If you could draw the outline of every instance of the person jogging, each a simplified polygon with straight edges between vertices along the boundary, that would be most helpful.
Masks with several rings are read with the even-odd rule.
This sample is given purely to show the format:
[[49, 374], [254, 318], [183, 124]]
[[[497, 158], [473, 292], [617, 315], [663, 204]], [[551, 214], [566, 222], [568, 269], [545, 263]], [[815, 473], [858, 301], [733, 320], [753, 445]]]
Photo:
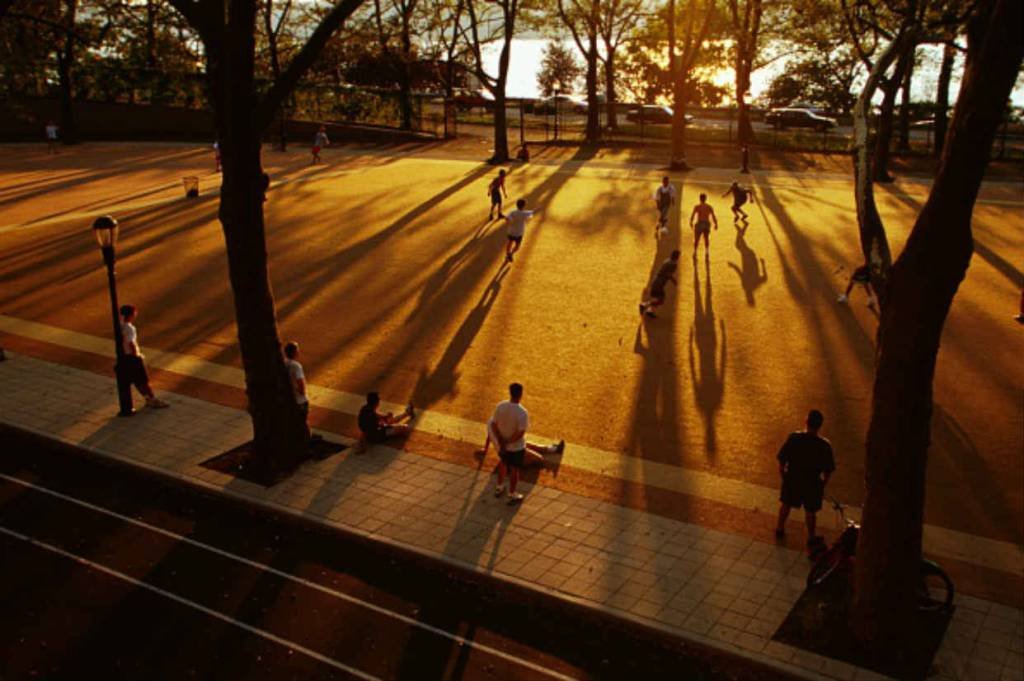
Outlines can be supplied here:
[[694, 232], [694, 243], [693, 258], [696, 259], [700, 238], [703, 236], [705, 248], [705, 259], [709, 259], [709, 237], [712, 220], [717, 231], [718, 227], [718, 221], [713, 209], [707, 202], [707, 195], [703, 193], [699, 194], [699, 203], [695, 205], [690, 218], [690, 224], [691, 228]]
[[129, 383], [135, 386], [145, 398], [146, 407], [157, 409], [171, 406], [166, 402], [157, 398], [150, 386], [148, 374], [145, 363], [138, 341], [138, 333], [134, 323], [138, 313], [138, 308], [130, 303], [120, 306], [122, 340], [125, 366], [125, 375]]
[[843, 304], [848, 303], [850, 294], [856, 285], [859, 284], [863, 287], [868, 297], [867, 307], [877, 308], [877, 300], [870, 281], [870, 274], [868, 265], [865, 264], [857, 268], [851, 276], [845, 292], [837, 298], [837, 302]]
[[733, 204], [731, 208], [734, 216], [734, 220], [748, 220], [748, 215], [741, 208], [749, 199], [752, 204], [754, 203], [754, 195], [752, 189], [740, 186], [737, 182], [733, 182], [727, 190], [722, 196], [724, 197], [730, 194], [733, 196]]
[[678, 261], [681, 255], [679, 250], [674, 250], [669, 257], [660, 267], [651, 282], [649, 291], [650, 297], [639, 304], [640, 314], [652, 318], [656, 317], [654, 310], [663, 304], [666, 298], [665, 287], [669, 281], [678, 286], [675, 276], [678, 266]]
[[315, 134], [311, 150], [312, 156], [312, 165], [321, 162], [320, 152], [324, 147], [329, 146], [330, 142], [326, 132], [325, 126], [320, 126], [318, 132]]
[[806, 545], [812, 549], [823, 541], [816, 533], [816, 512], [821, 509], [826, 485], [835, 470], [834, 454], [830, 442], [818, 434], [825, 420], [823, 414], [816, 409], [811, 409], [806, 420], [806, 429], [791, 433], [777, 455], [781, 480], [780, 507], [775, 535], [778, 540], [785, 536], [785, 524], [791, 509], [803, 507], [808, 540]]
[[669, 218], [669, 211], [676, 201], [676, 190], [674, 186], [670, 184], [670, 178], [666, 175], [662, 180], [661, 184], [657, 187], [653, 195], [654, 202], [659, 213], [659, 217], [655, 231], [655, 237], [659, 236], [660, 230], [667, 229]]
[[507, 226], [506, 262], [510, 263], [513, 262], [514, 254], [520, 249], [525, 232], [526, 222], [537, 212], [525, 210], [526, 202], [523, 198], [516, 201], [516, 210], [511, 211], [506, 218]]
[[500, 460], [497, 470], [497, 485], [495, 489], [495, 496], [500, 497], [505, 494], [504, 480], [507, 473], [509, 480], [509, 504], [513, 505], [523, 501], [523, 495], [516, 493], [520, 473], [525, 464], [525, 458], [528, 451], [543, 461], [543, 454], [561, 454], [566, 446], [563, 439], [559, 443], [545, 446], [527, 442], [526, 435], [529, 425], [528, 412], [521, 404], [524, 389], [520, 383], [511, 383], [509, 387], [509, 400], [498, 403], [488, 424], [488, 444], [492, 440], [497, 444]]
[[507, 193], [505, 186], [506, 170], [500, 169], [497, 177], [492, 180], [488, 187], [488, 192], [491, 202], [489, 213], [489, 220], [493, 220], [495, 207], [497, 208], [497, 218], [501, 219], [505, 217], [502, 211], [503, 198], [507, 198]]

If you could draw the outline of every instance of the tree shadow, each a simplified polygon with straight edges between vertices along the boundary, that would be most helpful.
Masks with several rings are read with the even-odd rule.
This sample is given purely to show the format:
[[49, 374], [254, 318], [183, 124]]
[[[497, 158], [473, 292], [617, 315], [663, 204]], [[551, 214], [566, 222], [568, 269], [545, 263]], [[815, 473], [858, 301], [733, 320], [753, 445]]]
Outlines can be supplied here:
[[[724, 399], [727, 346], [724, 320], [718, 320], [717, 327], [712, 302], [712, 287], [709, 262], [705, 260], [706, 285], [702, 296], [697, 266], [694, 267], [694, 323], [689, 334], [689, 365], [695, 400], [705, 423], [705, 452], [712, 457], [717, 450], [715, 421]], [[720, 333], [721, 337], [720, 350], [718, 338]]]
[[736, 225], [736, 234], [735, 247], [740, 252], [741, 262], [740, 267], [731, 262], [727, 263], [738, 275], [746, 297], [747, 303], [751, 307], [755, 306], [755, 291], [768, 280], [764, 258], [758, 258], [754, 250], [749, 247], [745, 240], [745, 233], [749, 226], [747, 223], [742, 226]]

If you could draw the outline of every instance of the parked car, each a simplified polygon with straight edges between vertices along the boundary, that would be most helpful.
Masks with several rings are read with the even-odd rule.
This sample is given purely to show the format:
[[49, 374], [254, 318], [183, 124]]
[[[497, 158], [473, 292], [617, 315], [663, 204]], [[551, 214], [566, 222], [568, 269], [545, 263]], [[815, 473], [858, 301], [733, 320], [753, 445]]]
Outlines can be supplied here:
[[778, 129], [793, 128], [811, 128], [817, 131], [823, 131], [836, 127], [836, 121], [820, 114], [811, 109], [795, 108], [782, 108], [769, 111], [765, 116], [765, 123]]
[[[631, 110], [627, 114], [627, 121], [639, 123], [642, 120], [644, 124], [671, 124], [674, 113], [671, 107], [660, 105], [644, 105], [641, 107], [637, 107]], [[684, 123], [689, 123], [693, 120], [693, 116], [689, 114], [684, 114]]]
[[571, 112], [584, 113], [588, 110], [586, 101], [569, 95], [560, 94], [554, 96], [538, 100], [534, 103], [533, 112], [537, 114], [552, 114], [556, 112], [556, 108], [562, 114]]

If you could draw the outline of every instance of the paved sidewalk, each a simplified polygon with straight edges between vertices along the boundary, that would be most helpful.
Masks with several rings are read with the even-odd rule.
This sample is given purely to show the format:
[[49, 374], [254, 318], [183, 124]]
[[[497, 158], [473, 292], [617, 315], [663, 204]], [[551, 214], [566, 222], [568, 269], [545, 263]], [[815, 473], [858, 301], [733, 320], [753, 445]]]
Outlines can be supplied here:
[[[801, 552], [607, 503], [539, 485], [524, 485], [526, 503], [514, 508], [493, 497], [489, 472], [380, 446], [360, 455], [347, 450], [324, 461], [305, 463], [289, 480], [269, 489], [200, 467], [199, 463], [249, 439], [250, 425], [245, 412], [182, 395], [162, 393], [173, 408], [152, 412], [143, 410], [133, 419], [115, 419], [116, 397], [112, 379], [59, 364], [9, 353], [10, 361], [0, 363], [0, 421], [239, 497], [405, 547], [663, 629], [685, 638], [747, 656], [807, 677], [851, 680], [883, 678], [877, 674], [769, 640], [802, 591], [808, 565]], [[955, 615], [935, 661], [936, 679], [1024, 680], [1024, 611], [968, 596], [959, 596]]]

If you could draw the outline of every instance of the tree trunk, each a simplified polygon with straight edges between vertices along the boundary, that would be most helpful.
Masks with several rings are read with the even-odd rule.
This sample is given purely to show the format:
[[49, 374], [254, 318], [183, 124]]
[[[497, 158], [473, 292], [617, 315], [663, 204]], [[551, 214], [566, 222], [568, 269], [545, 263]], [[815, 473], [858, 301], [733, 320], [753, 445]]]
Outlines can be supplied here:
[[494, 93], [494, 152], [489, 162], [496, 164], [507, 162], [510, 157], [508, 147], [507, 123], [506, 99], [504, 82], [502, 81]]
[[69, 145], [79, 143], [79, 136], [74, 111], [74, 92], [73, 71], [75, 59], [75, 31], [77, 19], [77, 0], [65, 0], [65, 30], [62, 43], [57, 50], [58, 77], [60, 94], [60, 112], [59, 119], [60, 137], [63, 144]]
[[[268, 269], [263, 210], [264, 191], [261, 162], [261, 131], [252, 114], [258, 104], [255, 89], [255, 10], [244, 3], [235, 3], [229, 25], [225, 27], [223, 50], [207, 49], [211, 88], [217, 93], [214, 98], [218, 131], [223, 156], [221, 198], [219, 215], [225, 239], [241, 354], [254, 439], [254, 466], [265, 478], [292, 469], [307, 456], [304, 419], [295, 402], [287, 370], [283, 360]], [[220, 64], [217, 54], [224, 56]]]
[[588, 48], [586, 57], [587, 63], [586, 83], [587, 97], [587, 116], [585, 132], [585, 144], [596, 144], [600, 142], [600, 115], [597, 86], [599, 75], [598, 71], [599, 67], [597, 48], [597, 37], [592, 32], [589, 36]]
[[615, 55], [613, 49], [606, 43], [606, 56], [604, 73], [605, 77], [606, 99], [606, 112], [607, 126], [609, 130], [617, 131], [617, 96], [615, 86]]
[[944, 47], [943, 56], [937, 83], [935, 121], [934, 130], [934, 152], [936, 156], [941, 155], [947, 131], [948, 123], [949, 91], [955, 56], [955, 49], [952, 42], [947, 42]]
[[874, 172], [872, 177], [873, 181], [881, 183], [891, 183], [894, 179], [888, 170], [891, 151], [894, 123], [894, 114], [897, 89], [893, 83], [883, 87], [883, 96], [877, 121], [873, 166]]
[[910, 152], [910, 128], [911, 90], [914, 67], [914, 53], [912, 50], [903, 77], [901, 87], [901, 100], [899, 122], [899, 134], [898, 149], [902, 152]]
[[932, 404], [932, 382], [943, 326], [955, 293], [967, 270], [973, 247], [970, 218], [996, 132], [1024, 54], [1018, 28], [1023, 24], [1020, 0], [987, 0], [969, 23], [967, 64], [949, 136], [930, 195], [915, 224], [905, 248], [894, 267], [880, 322], [872, 410], [866, 445], [866, 494], [855, 572], [852, 623], [859, 642], [877, 652], [895, 654], [908, 643], [907, 638], [914, 629], [915, 599], [921, 553], [925, 482]]
[[738, 62], [736, 69], [737, 130], [738, 145], [742, 148], [749, 145], [754, 140], [754, 134], [750, 117], [749, 107], [745, 98], [750, 86], [750, 61], [746, 56], [741, 56]]
[[671, 150], [670, 169], [686, 171], [691, 169], [686, 158], [686, 127], [685, 116], [686, 100], [688, 92], [687, 79], [681, 74], [675, 78], [673, 93], [673, 111], [671, 135]]

